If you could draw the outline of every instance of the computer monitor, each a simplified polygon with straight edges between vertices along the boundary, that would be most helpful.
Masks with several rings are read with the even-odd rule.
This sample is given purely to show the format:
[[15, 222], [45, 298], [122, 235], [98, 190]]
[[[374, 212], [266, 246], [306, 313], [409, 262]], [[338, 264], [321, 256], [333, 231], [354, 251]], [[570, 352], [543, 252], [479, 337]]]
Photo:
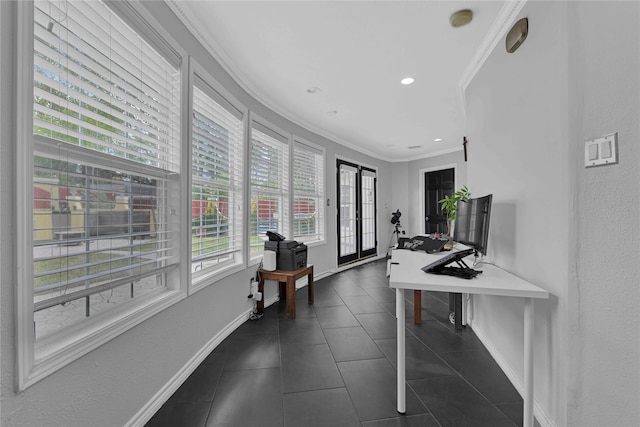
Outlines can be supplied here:
[[454, 230], [454, 241], [458, 242], [471, 247], [483, 255], [486, 255], [487, 248], [492, 198], [492, 194], [483, 197], [468, 199], [469, 200], [457, 202], [455, 225]]

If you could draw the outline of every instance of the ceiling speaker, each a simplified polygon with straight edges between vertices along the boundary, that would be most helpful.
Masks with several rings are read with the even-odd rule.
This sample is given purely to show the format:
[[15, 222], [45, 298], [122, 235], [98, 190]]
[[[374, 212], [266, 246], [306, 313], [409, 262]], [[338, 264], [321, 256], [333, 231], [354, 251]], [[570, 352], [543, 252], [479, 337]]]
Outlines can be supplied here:
[[506, 48], [507, 52], [512, 53], [516, 51], [525, 40], [527, 36], [528, 32], [528, 18], [522, 18], [514, 24], [512, 28], [509, 31], [506, 37]]
[[463, 9], [465, 10], [460, 10], [453, 13], [450, 17], [450, 24], [455, 28], [464, 26], [468, 24], [472, 21], [473, 17], [473, 12], [468, 9]]

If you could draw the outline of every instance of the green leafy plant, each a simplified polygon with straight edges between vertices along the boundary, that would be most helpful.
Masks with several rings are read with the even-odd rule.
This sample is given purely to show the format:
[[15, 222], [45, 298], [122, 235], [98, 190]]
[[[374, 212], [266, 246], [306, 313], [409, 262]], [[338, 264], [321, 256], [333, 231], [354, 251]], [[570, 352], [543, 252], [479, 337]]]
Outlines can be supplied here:
[[465, 185], [461, 189], [455, 192], [450, 196], [447, 195], [442, 199], [437, 202], [441, 204], [441, 209], [447, 212], [447, 221], [454, 221], [456, 217], [457, 202], [468, 200], [471, 194]]

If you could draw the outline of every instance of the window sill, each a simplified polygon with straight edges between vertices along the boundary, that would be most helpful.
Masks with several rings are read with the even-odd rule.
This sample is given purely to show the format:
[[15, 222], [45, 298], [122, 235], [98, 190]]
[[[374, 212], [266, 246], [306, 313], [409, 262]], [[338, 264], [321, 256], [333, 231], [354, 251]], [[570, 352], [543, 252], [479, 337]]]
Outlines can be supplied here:
[[26, 373], [19, 379], [19, 389], [22, 391], [93, 350], [151, 317], [186, 297], [185, 292], [178, 290], [164, 290], [158, 292], [154, 295], [150, 295], [148, 299], [130, 304], [125, 304], [113, 310], [98, 315], [74, 328], [67, 328], [64, 332], [53, 334], [43, 339], [35, 345], [33, 359], [36, 361], [27, 366]]

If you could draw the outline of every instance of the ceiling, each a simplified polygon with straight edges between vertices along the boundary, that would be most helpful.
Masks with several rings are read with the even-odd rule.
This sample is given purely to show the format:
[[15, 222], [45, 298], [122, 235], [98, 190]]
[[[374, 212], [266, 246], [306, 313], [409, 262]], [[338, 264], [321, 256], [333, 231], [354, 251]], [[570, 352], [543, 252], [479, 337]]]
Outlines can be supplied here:
[[[404, 161], [461, 149], [464, 133], [463, 91], [497, 22], [504, 18], [507, 1], [202, 1], [172, 0], [170, 4], [216, 58], [245, 90], [268, 107], [296, 123], [335, 141], [375, 157], [391, 161]], [[466, 26], [455, 28], [449, 22], [452, 12], [467, 8], [473, 10], [473, 20]], [[399, 81], [408, 75], [416, 79], [412, 85], [402, 86]]]

